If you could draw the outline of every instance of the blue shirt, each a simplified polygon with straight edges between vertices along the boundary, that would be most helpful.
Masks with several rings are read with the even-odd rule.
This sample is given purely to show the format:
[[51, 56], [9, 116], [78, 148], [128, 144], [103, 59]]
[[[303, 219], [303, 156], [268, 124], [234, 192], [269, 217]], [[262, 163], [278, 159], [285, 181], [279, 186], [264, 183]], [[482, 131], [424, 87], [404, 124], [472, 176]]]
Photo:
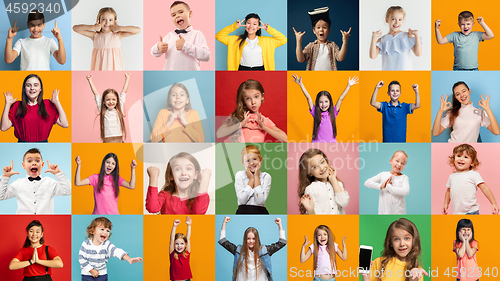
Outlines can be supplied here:
[[381, 107], [377, 110], [382, 113], [383, 119], [383, 142], [406, 142], [407, 120], [407, 114], [412, 114], [411, 104], [405, 103], [400, 103], [398, 100], [398, 105], [394, 106], [391, 102], [381, 102]]

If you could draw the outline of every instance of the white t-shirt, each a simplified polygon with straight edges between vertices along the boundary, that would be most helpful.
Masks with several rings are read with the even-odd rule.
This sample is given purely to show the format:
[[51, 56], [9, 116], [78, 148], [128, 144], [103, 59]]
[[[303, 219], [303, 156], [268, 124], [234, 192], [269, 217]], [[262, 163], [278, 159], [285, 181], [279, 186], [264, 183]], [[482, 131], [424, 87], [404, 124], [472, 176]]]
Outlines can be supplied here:
[[[459, 110], [459, 114], [454, 121], [453, 130], [450, 135], [450, 139], [447, 141], [454, 143], [458, 142], [463, 143], [476, 143], [479, 135], [479, 131], [480, 127], [487, 127], [491, 124], [488, 116], [486, 112], [482, 109], [475, 108], [472, 102], [467, 105], [461, 105], [461, 109]], [[441, 125], [445, 128], [449, 128], [449, 110], [441, 120]]]
[[56, 43], [54, 39], [42, 36], [41, 38], [33, 39], [29, 37], [22, 39], [17, 40], [13, 47], [13, 48], [21, 57], [20, 70], [50, 70], [50, 56], [58, 49], [58, 45]]
[[262, 48], [258, 45], [259, 39], [257, 36], [254, 40], [246, 39], [247, 45], [243, 48], [242, 55], [240, 62], [241, 66], [252, 67], [263, 66]]
[[[104, 121], [105, 138], [111, 137], [122, 136], [123, 134], [121, 128], [121, 124], [118, 112], [115, 107], [114, 109], [107, 109], [105, 114]], [[119, 97], [122, 114], [124, 114], [124, 106], [126, 98], [126, 93], [122, 92]], [[102, 99], [98, 94], [94, 96], [99, 113], [100, 113], [101, 109], [101, 105]]]
[[454, 214], [464, 214], [477, 211], [479, 210], [479, 205], [476, 198], [477, 186], [484, 182], [482, 178], [478, 172], [472, 170], [465, 172], [458, 172], [451, 174], [445, 187], [450, 188], [451, 206]]
[[317, 57], [315, 66], [314, 70], [318, 70], [331, 71], [332, 69], [328, 47], [324, 44], [319, 44], [318, 56]]

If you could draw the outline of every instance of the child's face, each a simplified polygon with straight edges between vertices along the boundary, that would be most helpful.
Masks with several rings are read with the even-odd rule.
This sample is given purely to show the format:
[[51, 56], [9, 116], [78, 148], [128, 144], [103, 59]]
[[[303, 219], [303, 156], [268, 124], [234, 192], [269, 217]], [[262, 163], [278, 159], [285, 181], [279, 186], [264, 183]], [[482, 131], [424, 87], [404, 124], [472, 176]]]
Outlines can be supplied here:
[[407, 158], [403, 153], [399, 152], [394, 155], [394, 157], [390, 160], [391, 168], [391, 174], [400, 175], [404, 168], [407, 162]]
[[401, 89], [399, 85], [394, 84], [390, 86], [388, 90], [388, 94], [390, 97], [391, 101], [396, 102], [397, 102], [401, 94]]
[[43, 168], [44, 163], [40, 154], [36, 153], [28, 153], [24, 158], [22, 165], [22, 166], [27, 172], [28, 176], [35, 178], [41, 174], [42, 166]]
[[116, 95], [112, 92], [110, 92], [106, 94], [104, 98], [104, 103], [107, 109], [115, 109], [115, 108], [117, 104], [117, 99]]
[[188, 189], [193, 183], [197, 178], [197, 174], [195, 166], [191, 161], [185, 158], [179, 158], [174, 160], [171, 167], [172, 171], [173, 179], [175, 183], [177, 189], [184, 191]]
[[262, 161], [259, 156], [259, 155], [252, 152], [248, 152], [250, 153], [245, 154], [243, 159], [243, 163], [245, 168], [250, 170], [250, 172], [254, 173], [257, 169], [261, 163]]
[[174, 240], [175, 245], [174, 243], [174, 248], [177, 253], [182, 253], [184, 250], [186, 246], [185, 241], [181, 238]]
[[466, 105], [470, 103], [471, 102], [470, 99], [471, 90], [466, 87], [465, 85], [461, 84], [460, 84], [453, 89], [454, 96], [461, 104]]
[[320, 43], [325, 43], [330, 32], [330, 28], [328, 24], [328, 23], [323, 20], [319, 20], [316, 24], [313, 29], [313, 33], [316, 35], [317, 39]]
[[171, 91], [171, 98], [170, 96], [171, 101], [171, 105], [174, 110], [184, 110], [186, 105], [189, 104], [189, 99], [186, 92], [180, 87], [174, 87]]
[[115, 25], [115, 16], [114, 14], [110, 12], [105, 12], [107, 13], [102, 14], [99, 20], [99, 24], [101, 25], [101, 31], [110, 31], [111, 26]]
[[319, 103], [319, 107], [322, 112], [325, 112], [329, 110], [330, 105], [330, 101], [328, 97], [323, 95], [323, 96], [320, 97], [318, 101]]
[[399, 32], [404, 20], [404, 14], [400, 12], [396, 11], [388, 18], [386, 18], [386, 21], [389, 25], [391, 33], [392, 32]]
[[26, 81], [25, 86], [24, 84], [26, 94], [29, 99], [29, 101], [33, 103], [36, 102], [41, 91], [41, 84], [39, 80], [35, 77], [31, 77]]
[[412, 249], [413, 240], [413, 236], [409, 233], [403, 229], [395, 228], [392, 235], [391, 240], [391, 245], [394, 250], [400, 261], [405, 262], [405, 259]]
[[32, 226], [28, 231], [28, 235], [27, 233], [28, 238], [32, 244], [36, 244], [40, 242], [40, 240], [43, 236], [42, 227], [40, 226]]
[[107, 175], [111, 174], [114, 170], [116, 166], [116, 161], [111, 157], [110, 157], [106, 159], [104, 164], [105, 166], [105, 171], [106, 175]]
[[468, 227], [464, 227], [459, 230], [459, 233], [461, 233], [463, 238], [465, 239], [463, 240], [470, 240], [468, 239], [472, 238], [472, 229]]
[[474, 27], [474, 23], [473, 19], [469, 18], [467, 19], [460, 19], [458, 24], [460, 28], [462, 34], [463, 33], [465, 35], [469, 35], [472, 31], [473, 25]]
[[328, 235], [327, 231], [320, 229], [317, 232], [317, 241], [318, 241], [320, 245], [326, 245], [328, 242]]
[[249, 18], [245, 23], [245, 29], [249, 35], [254, 35], [259, 29], [260, 23], [259, 19], [255, 18]]
[[251, 232], [248, 232], [247, 237], [247, 244], [250, 250], [254, 250], [253, 249], [255, 245], [255, 234]]
[[318, 154], [308, 159], [308, 163], [307, 163], [309, 168], [308, 171], [308, 175], [315, 177], [317, 180], [321, 181], [326, 182], [329, 175], [329, 165], [327, 161], [322, 155]]
[[244, 90], [243, 98], [246, 106], [250, 111], [254, 113], [258, 113], [261, 105], [264, 99], [263, 94], [259, 90], [253, 89], [246, 89], [248, 90]]
[[92, 233], [93, 237], [93, 239], [92, 240], [94, 245], [99, 245], [106, 241], [109, 238], [110, 234], [110, 229], [101, 224], [100, 224], [96, 226]]
[[40, 19], [38, 20], [33, 20], [27, 23], [28, 28], [30, 32], [30, 38], [34, 39], [43, 37], [42, 36], [42, 33], [44, 29], [45, 25], [44, 21]]
[[465, 172], [470, 170], [473, 167], [472, 160], [473, 162], [472, 157], [469, 156], [467, 152], [468, 151], [464, 151], [460, 154], [456, 154], [455, 157], [454, 165], [458, 173], [459, 172]]
[[183, 4], [179, 4], [174, 6], [170, 9], [172, 21], [177, 28], [183, 30], [190, 26], [190, 19], [192, 15], [193, 11], [189, 10], [187, 6]]

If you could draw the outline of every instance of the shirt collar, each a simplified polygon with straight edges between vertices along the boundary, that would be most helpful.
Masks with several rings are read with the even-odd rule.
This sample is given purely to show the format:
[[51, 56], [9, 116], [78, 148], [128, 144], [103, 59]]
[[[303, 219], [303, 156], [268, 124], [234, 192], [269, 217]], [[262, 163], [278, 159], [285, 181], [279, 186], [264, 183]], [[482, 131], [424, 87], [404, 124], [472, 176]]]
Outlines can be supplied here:
[[[317, 44], [319, 44], [317, 45], [321, 44], [317, 39], [312, 43]], [[325, 43], [325, 45], [329, 44], [331, 42], [327, 39]]]
[[461, 108], [471, 106], [473, 106], [473, 102], [471, 101], [472, 102], [466, 105], [462, 104], [461, 103]]
[[402, 105], [400, 101], [398, 99], [398, 105], [394, 106], [391, 100], [390, 102], [389, 100], [388, 105], [390, 107], [402, 107]]

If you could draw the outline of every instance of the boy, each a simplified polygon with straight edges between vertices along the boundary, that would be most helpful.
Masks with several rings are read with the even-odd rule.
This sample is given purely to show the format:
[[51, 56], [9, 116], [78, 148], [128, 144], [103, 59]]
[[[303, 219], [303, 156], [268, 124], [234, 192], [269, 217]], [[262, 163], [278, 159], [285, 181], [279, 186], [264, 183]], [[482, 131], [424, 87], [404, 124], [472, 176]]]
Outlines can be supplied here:
[[27, 25], [31, 35], [28, 38], [20, 39], [12, 46], [13, 39], [18, 32], [17, 21], [15, 21], [14, 26], [9, 29], [5, 49], [5, 62], [9, 64], [11, 63], [21, 54], [20, 70], [50, 70], [50, 55], [52, 54], [58, 63], [62, 65], [66, 62], [66, 55], [63, 41], [60, 30], [57, 25], [57, 21], [55, 21], [55, 27], [51, 31], [58, 42], [59, 46], [55, 44], [55, 40], [42, 36], [43, 31], [45, 27], [44, 15], [37, 10], [32, 11], [34, 12], [29, 13]]
[[310, 16], [313, 28], [313, 32], [318, 39], [310, 43], [302, 51], [302, 37], [305, 32], [298, 32], [293, 28], [297, 40], [296, 53], [297, 59], [299, 63], [307, 61], [307, 65], [306, 70], [337, 70], [336, 61], [344, 61], [347, 51], [347, 47], [351, 29], [349, 31], [345, 32], [341, 30], [343, 43], [341, 49], [333, 42], [327, 40], [327, 37], [330, 32], [331, 21], [329, 17], [329, 7], [323, 7], [308, 12]]
[[474, 24], [474, 17], [472, 13], [468, 11], [464, 11], [459, 14], [458, 20], [458, 24], [460, 28], [460, 32], [454, 32], [443, 38], [440, 32], [439, 28], [441, 24], [441, 20], [436, 20], [435, 25], [435, 31], [438, 44], [454, 43], [454, 62], [453, 71], [478, 71], [478, 54], [479, 42], [492, 39], [494, 35], [491, 29], [487, 26], [482, 17], [477, 18], [478, 23], [483, 27], [484, 32], [476, 31], [472, 31]]
[[3, 176], [0, 177], [0, 200], [5, 200], [16, 196], [18, 205], [17, 214], [54, 214], [54, 196], [63, 196], [71, 194], [71, 183], [64, 173], [60, 171], [57, 164], [50, 165], [47, 160], [49, 170], [44, 171], [53, 174], [57, 180], [46, 177], [40, 177], [41, 171], [44, 165], [40, 151], [36, 148], [32, 148], [24, 154], [22, 166], [27, 172], [27, 177], [21, 178], [16, 180], [10, 185], [8, 185], [11, 176], [20, 173], [13, 171], [13, 161], [11, 161], [11, 165], [3, 168]]
[[201, 31], [195, 30], [191, 27], [190, 20], [193, 13], [186, 2], [180, 1], [176, 1], [170, 6], [171, 18], [177, 29], [167, 34], [164, 38], [160, 35], [160, 40], [151, 49], [151, 54], [155, 57], [159, 57], [165, 53], [165, 64], [163, 70], [200, 70], [200, 61], [207, 62], [210, 58], [211, 54], [206, 41], [205, 37]]
[[416, 100], [415, 104], [401, 103], [398, 101], [401, 94], [401, 84], [397, 81], [392, 81], [388, 87], [388, 94], [391, 100], [390, 102], [377, 102], [377, 94], [379, 89], [385, 84], [381, 80], [376, 86], [371, 99], [371, 105], [377, 109], [377, 111], [381, 112], [383, 116], [383, 142], [406, 142], [407, 120], [407, 114], [412, 114], [414, 110], [420, 108], [420, 99], [419, 95], [418, 84], [413, 84], [412, 87], [415, 92]]

